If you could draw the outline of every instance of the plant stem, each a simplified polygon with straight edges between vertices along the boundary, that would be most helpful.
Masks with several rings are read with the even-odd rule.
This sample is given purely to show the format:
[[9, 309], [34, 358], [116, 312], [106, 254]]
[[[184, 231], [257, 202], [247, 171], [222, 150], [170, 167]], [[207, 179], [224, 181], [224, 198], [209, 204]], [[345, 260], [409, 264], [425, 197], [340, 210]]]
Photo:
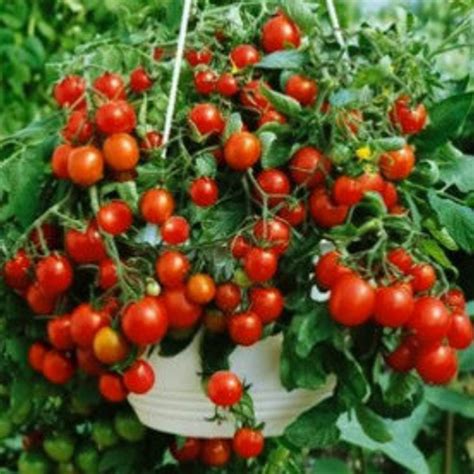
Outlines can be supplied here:
[[451, 474], [451, 469], [453, 458], [453, 447], [454, 425], [454, 415], [452, 412], [448, 412], [446, 416], [446, 432], [445, 459], [444, 474]]

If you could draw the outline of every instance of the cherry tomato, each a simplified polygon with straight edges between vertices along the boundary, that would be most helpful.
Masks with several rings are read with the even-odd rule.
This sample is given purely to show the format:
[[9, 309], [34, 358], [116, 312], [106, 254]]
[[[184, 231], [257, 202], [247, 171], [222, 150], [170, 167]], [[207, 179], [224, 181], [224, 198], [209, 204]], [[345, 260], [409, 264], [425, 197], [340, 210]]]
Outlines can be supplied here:
[[355, 326], [365, 323], [372, 315], [375, 309], [376, 293], [374, 289], [370, 284], [360, 277], [355, 275], [345, 275], [338, 280], [332, 288], [329, 303], [330, 314], [334, 320], [346, 326]]
[[349, 132], [353, 135], [356, 135], [363, 120], [363, 115], [361, 111], [357, 110], [350, 110], [348, 111], [342, 111], [337, 118], [337, 122], [340, 127], [345, 130]]
[[272, 107], [267, 98], [261, 93], [260, 87], [262, 84], [271, 89], [270, 85], [263, 81], [257, 80], [253, 80], [246, 84], [243, 88], [240, 94], [240, 101], [242, 105], [249, 108], [254, 109], [259, 112], [264, 112]]
[[229, 441], [225, 439], [216, 438], [212, 439], [206, 439], [202, 441], [202, 444], [200, 458], [202, 463], [207, 466], [214, 467], [221, 467], [227, 464], [231, 457], [231, 445]]
[[224, 334], [227, 330], [227, 320], [225, 316], [221, 311], [217, 310], [209, 310], [205, 312], [203, 319], [203, 324], [207, 331], [211, 333], [218, 334]]
[[75, 369], [73, 364], [67, 356], [55, 350], [51, 350], [46, 353], [43, 360], [42, 369], [42, 373], [47, 380], [54, 384], [65, 384], [70, 381], [74, 374]]
[[100, 76], [95, 79], [93, 86], [94, 91], [98, 94], [99, 98], [103, 99], [116, 100], [124, 100], [126, 97], [125, 88], [125, 84], [123, 80], [119, 75], [114, 73], [106, 72]]
[[248, 459], [257, 457], [263, 452], [265, 441], [262, 432], [259, 430], [243, 427], [236, 431], [233, 438], [233, 450], [240, 458]]
[[88, 226], [85, 232], [81, 232], [77, 230], [71, 229], [66, 232], [65, 239], [65, 248], [69, 256], [76, 262], [82, 264], [99, 262], [107, 257], [105, 245], [99, 233], [97, 225], [95, 221], [91, 221]]
[[141, 360], [137, 360], [132, 365], [132, 366], [125, 371], [123, 377], [123, 381], [126, 387], [131, 393], [140, 394], [144, 394], [151, 390], [155, 383], [155, 374], [153, 369], [148, 362]]
[[29, 286], [26, 293], [26, 299], [31, 310], [36, 314], [49, 314], [53, 312], [56, 304], [56, 297], [51, 295], [47, 295], [43, 290], [41, 286], [36, 282]]
[[251, 249], [252, 247], [246, 238], [240, 235], [234, 237], [231, 243], [231, 252], [233, 257], [237, 259], [244, 258]]
[[468, 348], [474, 340], [474, 329], [469, 317], [466, 313], [458, 312], [457, 313], [453, 313], [450, 328], [448, 332], [448, 341], [450, 346], [456, 349], [462, 350]]
[[289, 225], [283, 221], [278, 219], [269, 219], [265, 221], [261, 219], [254, 224], [253, 231], [255, 237], [258, 241], [262, 241], [267, 246], [277, 255], [282, 255], [288, 248], [291, 237], [291, 231]]
[[270, 53], [291, 47], [298, 48], [301, 42], [301, 36], [298, 26], [286, 16], [282, 14], [278, 14], [269, 20], [263, 25], [262, 32], [262, 45], [265, 52]]
[[51, 345], [55, 348], [62, 351], [69, 350], [73, 349], [75, 344], [72, 338], [71, 331], [71, 315], [64, 315], [48, 321], [47, 328], [48, 339]]
[[351, 206], [356, 204], [360, 202], [363, 196], [363, 192], [362, 187], [360, 183], [357, 179], [352, 178], [348, 176], [341, 176], [336, 179], [332, 191], [332, 197], [335, 203], [339, 205]]
[[195, 73], [194, 78], [194, 84], [196, 91], [200, 94], [207, 95], [211, 94], [216, 91], [217, 82], [218, 78], [215, 72], [210, 70], [203, 70]]
[[407, 178], [412, 172], [415, 165], [415, 157], [413, 149], [410, 145], [406, 145], [399, 150], [391, 151], [384, 153], [380, 158], [380, 168], [385, 178], [394, 181], [399, 181]]
[[130, 76], [130, 87], [133, 92], [138, 93], [142, 93], [150, 89], [153, 85], [153, 81], [148, 74], [146, 70], [142, 67], [138, 67], [133, 70]]
[[342, 276], [355, 273], [351, 269], [344, 265], [340, 262], [341, 258], [340, 254], [336, 251], [330, 251], [321, 256], [315, 266], [315, 277], [319, 286], [325, 289], [331, 289]]
[[248, 252], [244, 259], [244, 268], [248, 278], [254, 282], [264, 282], [269, 280], [276, 274], [278, 263], [278, 257], [273, 251], [255, 247]]
[[62, 131], [63, 138], [68, 142], [79, 143], [85, 143], [90, 140], [94, 131], [94, 127], [88, 118], [87, 110], [76, 110], [71, 113]]
[[6, 284], [10, 287], [19, 290], [27, 289], [31, 282], [30, 274], [29, 274], [31, 267], [31, 261], [23, 248], [17, 251], [14, 257], [6, 262], [3, 269], [3, 274]]
[[93, 146], [84, 146], [73, 149], [69, 155], [68, 162], [68, 174], [70, 179], [76, 184], [87, 187], [96, 183], [103, 178], [104, 156], [100, 150]]
[[186, 297], [193, 302], [204, 305], [210, 303], [214, 299], [216, 291], [215, 283], [211, 276], [202, 273], [198, 273], [191, 276], [188, 281], [186, 285]]
[[102, 205], [97, 215], [97, 221], [101, 230], [112, 235], [118, 235], [127, 232], [131, 226], [133, 221], [133, 215], [132, 211], [126, 202], [122, 201], [113, 201], [103, 206]]
[[268, 324], [278, 319], [282, 314], [284, 307], [284, 298], [280, 290], [274, 287], [253, 287], [250, 292], [250, 311], [258, 315], [263, 324]]
[[219, 190], [216, 182], [214, 179], [206, 177], [201, 177], [193, 181], [190, 187], [189, 193], [194, 204], [200, 207], [208, 207], [213, 205], [217, 202], [219, 195]]
[[139, 148], [136, 139], [127, 133], [117, 133], [112, 135], [111, 135], [105, 140], [103, 148], [104, 158], [107, 165], [114, 171], [126, 171], [134, 169], [139, 160]]
[[447, 346], [439, 344], [434, 344], [422, 348], [418, 354], [416, 364], [416, 369], [420, 376], [426, 383], [437, 384], [447, 384], [455, 377], [458, 366], [458, 360], [455, 350]]
[[115, 263], [112, 259], [104, 259], [99, 264], [99, 272], [98, 283], [100, 288], [105, 291], [113, 287], [117, 284], [118, 280], [117, 271]]
[[344, 223], [346, 219], [349, 210], [349, 206], [339, 205], [334, 203], [326, 191], [319, 189], [315, 189], [310, 196], [309, 207], [311, 215], [316, 223], [323, 228], [330, 228]]
[[182, 286], [190, 269], [190, 263], [187, 257], [183, 254], [181, 252], [168, 250], [158, 257], [155, 268], [157, 276], [161, 284], [168, 288], [174, 288]]
[[224, 283], [217, 286], [216, 291], [215, 301], [218, 308], [224, 312], [229, 313], [233, 312], [240, 304], [242, 299], [240, 287], [233, 283], [229, 282], [228, 283]]
[[170, 315], [162, 299], [146, 296], [128, 306], [123, 316], [121, 323], [122, 330], [128, 340], [138, 345], [146, 345], [159, 343], [167, 332]]
[[397, 248], [392, 250], [388, 253], [387, 257], [390, 263], [399, 269], [403, 274], [408, 274], [413, 266], [413, 260], [411, 256], [405, 249], [401, 248]]
[[219, 134], [222, 133], [225, 127], [225, 121], [219, 109], [215, 105], [208, 103], [204, 103], [195, 105], [189, 114], [189, 120], [201, 135]]
[[393, 183], [389, 182], [385, 182], [384, 187], [384, 188], [381, 195], [386, 206], [389, 210], [393, 210], [397, 204], [398, 202], [398, 193], [397, 189]]
[[30, 241], [38, 251], [41, 251], [42, 247], [41, 239], [48, 249], [58, 249], [61, 245], [61, 230], [55, 225], [47, 222], [34, 229], [31, 233], [29, 237]]
[[240, 380], [233, 372], [221, 370], [214, 373], [210, 378], [207, 385], [207, 393], [209, 398], [216, 406], [227, 407], [237, 404], [241, 399], [243, 394], [244, 388]]
[[80, 348], [80, 347], [76, 349], [76, 358], [79, 369], [85, 374], [92, 376], [96, 376], [100, 375], [105, 371], [100, 363], [96, 358], [94, 352], [92, 348]]
[[68, 166], [68, 162], [69, 156], [73, 148], [70, 144], [61, 144], [55, 148], [52, 156], [51, 163], [53, 173], [56, 178], [65, 180], [69, 179]]
[[441, 300], [430, 296], [426, 296], [418, 299], [415, 304], [412, 316], [408, 322], [408, 326], [414, 333], [419, 341], [425, 343], [436, 342], [440, 341], [447, 336], [451, 323], [451, 317], [449, 311]]
[[357, 178], [362, 188], [363, 193], [372, 192], [377, 192], [381, 194], [384, 192], [385, 183], [382, 177], [379, 173], [367, 172]]
[[180, 463], [187, 463], [195, 461], [199, 458], [201, 451], [202, 444], [201, 440], [196, 438], [192, 438], [188, 437], [182, 446], [178, 447], [176, 442], [173, 442], [170, 447], [171, 455]]
[[185, 287], [179, 287], [177, 288], [167, 289], [163, 294], [163, 299], [169, 318], [169, 324], [171, 329], [187, 329], [193, 327], [199, 320], [202, 314], [202, 307], [198, 304], [188, 299]]
[[248, 132], [237, 132], [230, 136], [225, 145], [224, 150], [224, 157], [228, 166], [233, 169], [239, 171], [244, 171], [256, 164], [260, 158], [262, 150], [261, 143], [257, 136]]
[[296, 227], [300, 225], [305, 221], [306, 217], [306, 207], [302, 202], [298, 201], [299, 202], [288, 202], [283, 205], [279, 211], [278, 215], [281, 219], [285, 221], [293, 227]]
[[166, 220], [172, 216], [175, 208], [175, 200], [170, 192], [161, 188], [153, 189], [147, 191], [142, 195], [140, 203], [140, 210], [143, 217], [147, 222], [158, 225], [162, 225]]
[[72, 285], [73, 279], [73, 269], [68, 259], [61, 255], [51, 255], [40, 260], [36, 268], [36, 275], [37, 281], [46, 295], [54, 296], [63, 293]]
[[270, 109], [271, 110], [266, 110], [261, 116], [258, 122], [258, 126], [259, 128], [268, 123], [274, 123], [285, 124], [287, 121], [286, 117], [282, 114], [276, 110]]
[[159, 132], [153, 131], [151, 131], [146, 133], [145, 138], [142, 142], [141, 145], [141, 149], [148, 151], [150, 151], [159, 148], [162, 144], [162, 136]]
[[64, 78], [58, 83], [55, 85], [53, 93], [56, 101], [61, 107], [73, 107], [74, 109], [78, 109], [84, 107], [85, 103], [84, 95], [86, 87], [86, 83], [83, 77], [73, 75], [69, 75]]
[[329, 173], [331, 169], [331, 163], [321, 152], [310, 146], [299, 149], [293, 156], [290, 163], [290, 171], [292, 178], [296, 184], [301, 185], [303, 184], [309, 188], [313, 188], [324, 183], [326, 177]]
[[49, 350], [44, 343], [40, 342], [34, 342], [30, 347], [28, 353], [28, 362], [31, 367], [36, 371], [42, 373], [43, 367], [44, 359]]
[[18, 461], [18, 474], [47, 474], [51, 472], [52, 467], [50, 461], [40, 452], [24, 452], [19, 455]]
[[296, 74], [290, 77], [287, 82], [285, 87], [285, 91], [287, 95], [298, 101], [301, 105], [306, 106], [312, 105], [315, 101], [318, 91], [317, 85], [315, 81], [306, 77]]
[[445, 293], [441, 298], [444, 303], [450, 308], [462, 312], [466, 309], [466, 301], [464, 293], [462, 290], [456, 288], [452, 288]]
[[257, 64], [260, 60], [260, 54], [257, 49], [253, 46], [249, 44], [242, 44], [237, 46], [231, 51], [230, 56], [231, 61], [236, 68], [241, 69]]
[[414, 368], [415, 368], [416, 360], [419, 348], [419, 344], [414, 336], [408, 336], [396, 347], [394, 351], [387, 355], [385, 359], [388, 365], [396, 372], [408, 372]]
[[71, 314], [71, 332], [72, 338], [76, 344], [80, 347], [86, 348], [92, 346], [95, 336], [100, 329], [109, 325], [110, 321], [110, 317], [104, 313], [97, 311], [89, 304], [83, 303], [76, 307]]
[[171, 216], [165, 221], [161, 227], [161, 236], [164, 242], [171, 245], [178, 245], [183, 243], [187, 241], [189, 237], [190, 233], [190, 226], [188, 222], [184, 217], [180, 216]]
[[374, 319], [381, 325], [387, 327], [401, 327], [409, 320], [413, 313], [415, 305], [410, 286], [406, 285], [395, 284], [387, 287], [381, 287], [377, 289], [375, 302]]
[[99, 376], [99, 391], [104, 398], [108, 401], [114, 403], [119, 403], [125, 400], [128, 394], [127, 390], [124, 384], [120, 375], [113, 373], [105, 373]]
[[414, 266], [410, 269], [409, 274], [413, 278], [410, 282], [414, 292], [421, 292], [426, 291], [432, 288], [435, 283], [437, 279], [435, 269], [429, 264], [419, 264]]
[[249, 346], [254, 344], [261, 339], [263, 331], [263, 325], [258, 315], [251, 311], [237, 314], [231, 316], [228, 321], [228, 329], [230, 338], [235, 343], [244, 346]]
[[123, 100], [114, 100], [106, 103], [98, 108], [95, 115], [95, 121], [100, 131], [106, 134], [130, 133], [136, 128], [136, 114], [132, 105]]
[[[61, 463], [68, 463], [71, 459], [74, 453], [75, 445], [75, 440], [68, 432], [54, 432], [47, 435], [43, 442], [43, 448], [47, 455], [54, 461]], [[59, 474], [63, 474], [61, 470]]]
[[123, 336], [118, 332], [110, 327], [102, 327], [96, 334], [93, 341], [93, 349], [96, 359], [104, 364], [111, 365], [125, 360], [129, 353], [129, 347], [127, 342]]
[[290, 194], [291, 186], [288, 176], [283, 172], [277, 169], [267, 169], [260, 172], [257, 177], [259, 188], [257, 192], [259, 198], [267, 197], [269, 206], [273, 207], [279, 204]]
[[399, 128], [404, 134], [415, 134], [420, 132], [425, 126], [427, 117], [427, 112], [425, 107], [423, 104], [419, 104], [414, 107], [410, 107], [410, 98], [407, 96], [402, 96], [396, 100], [393, 107], [390, 112], [390, 118], [393, 124]]
[[231, 97], [239, 92], [239, 86], [237, 81], [235, 77], [230, 73], [224, 73], [218, 78], [216, 85], [216, 89], [219, 94], [225, 97]]
[[189, 64], [193, 67], [200, 65], [209, 65], [212, 60], [213, 56], [212, 52], [208, 48], [204, 48], [199, 51], [193, 50], [188, 50], [185, 55], [187, 60]]

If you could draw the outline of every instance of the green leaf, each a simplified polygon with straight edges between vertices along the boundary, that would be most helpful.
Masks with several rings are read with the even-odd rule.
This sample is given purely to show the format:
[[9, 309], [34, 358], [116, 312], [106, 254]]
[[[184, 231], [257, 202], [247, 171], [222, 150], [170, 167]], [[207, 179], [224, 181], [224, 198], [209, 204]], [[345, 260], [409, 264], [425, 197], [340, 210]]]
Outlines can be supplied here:
[[312, 470], [312, 474], [352, 474], [347, 464], [342, 460], [337, 458], [321, 457], [314, 461]]
[[386, 138], [382, 138], [374, 140], [371, 143], [373, 147], [381, 151], [392, 151], [399, 150], [406, 144], [405, 138], [401, 137], [388, 137]]
[[287, 116], [292, 117], [298, 116], [302, 110], [300, 103], [291, 97], [281, 93], [275, 91], [266, 86], [265, 84], [261, 83], [260, 88], [261, 93], [266, 97], [276, 110], [282, 113]]
[[372, 100], [373, 93], [369, 87], [363, 87], [360, 89], [340, 89], [332, 93], [329, 97], [329, 101], [331, 105], [342, 108], [347, 107], [356, 107], [368, 103]]
[[448, 186], [454, 185], [462, 192], [469, 192], [474, 190], [474, 156], [462, 155], [459, 157], [453, 158], [450, 162], [440, 165], [440, 179]]
[[454, 202], [449, 199], [440, 198], [435, 191], [430, 190], [428, 194], [429, 203], [437, 215], [440, 222], [463, 250], [470, 254], [474, 253], [474, 210], [460, 204]]
[[430, 123], [426, 129], [418, 135], [415, 141], [416, 145], [424, 150], [433, 150], [439, 146], [447, 142], [450, 138], [455, 137], [463, 125], [468, 115], [473, 103], [474, 97], [474, 91], [466, 93], [455, 95], [435, 104], [429, 111]]
[[217, 166], [216, 159], [210, 154], [207, 153], [200, 156], [196, 159], [196, 169], [198, 176], [213, 177], [217, 174]]
[[317, 27], [317, 19], [316, 15], [309, 6], [308, 3], [303, 0], [280, 0], [281, 6], [289, 18], [291, 18], [304, 32], [309, 33], [313, 32]]
[[134, 444], [126, 445], [122, 445], [110, 449], [105, 452], [100, 461], [99, 468], [99, 472], [103, 473], [108, 472], [117, 472], [119, 468], [124, 470], [121, 472], [132, 472], [131, 468], [137, 459], [137, 457], [140, 453]]
[[444, 251], [441, 247], [436, 240], [430, 239], [425, 239], [420, 241], [420, 249], [425, 253], [430, 256], [438, 263], [445, 268], [449, 268], [453, 269], [454, 267], [452, 263], [449, 259]]
[[266, 55], [262, 59], [255, 67], [263, 69], [300, 69], [304, 64], [307, 60], [307, 55], [301, 51], [293, 50], [287, 50], [283, 51], [279, 51]]
[[381, 418], [371, 410], [362, 404], [356, 406], [355, 410], [357, 418], [365, 434], [369, 436], [372, 439], [381, 443], [385, 443], [391, 441], [392, 437], [383, 419]]
[[340, 414], [340, 409], [336, 404], [333, 399], [328, 399], [300, 415], [297, 419], [286, 428], [284, 435], [290, 443], [299, 448], [315, 449], [330, 446], [338, 442], [340, 435], [340, 429], [335, 425]]
[[427, 386], [425, 389], [425, 396], [427, 401], [431, 404], [442, 410], [444, 410], [459, 414], [467, 418], [474, 418], [474, 398], [468, 394], [459, 392], [445, 387], [431, 387]]
[[359, 88], [368, 85], [374, 85], [378, 83], [383, 82], [389, 77], [393, 74], [392, 69], [392, 64], [390, 56], [383, 56], [377, 64], [364, 67], [364, 68], [359, 69], [354, 80], [354, 87]]
[[467, 372], [474, 371], [474, 344], [471, 344], [471, 345], [468, 349], [464, 350], [459, 353], [459, 370], [462, 372]]
[[290, 151], [288, 144], [278, 139], [278, 136], [273, 132], [263, 131], [258, 134], [262, 144], [262, 155], [261, 159], [262, 167], [266, 169], [268, 168], [272, 168], [284, 165], [291, 157]]
[[241, 116], [239, 113], [232, 113], [227, 121], [225, 129], [223, 133], [222, 139], [224, 143], [235, 133], [240, 132], [242, 129], [243, 124]]

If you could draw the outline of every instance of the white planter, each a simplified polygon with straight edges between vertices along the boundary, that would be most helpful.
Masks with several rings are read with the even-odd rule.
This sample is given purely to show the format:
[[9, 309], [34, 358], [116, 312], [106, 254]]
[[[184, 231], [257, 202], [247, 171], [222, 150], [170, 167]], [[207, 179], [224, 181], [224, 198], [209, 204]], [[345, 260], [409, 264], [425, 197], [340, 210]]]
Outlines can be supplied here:
[[[129, 400], [142, 423], [151, 428], [164, 432], [198, 438], [232, 437], [235, 430], [232, 418], [221, 423], [206, 421], [214, 415], [214, 406], [204, 394], [201, 381], [200, 373], [199, 343], [200, 333], [184, 351], [173, 357], [161, 357], [155, 352], [149, 360], [156, 372], [156, 383], [151, 391], [142, 396], [130, 395]], [[269, 337], [249, 348], [238, 347], [230, 357], [230, 367], [241, 379], [251, 384], [250, 393], [253, 399], [258, 422], [265, 422], [264, 432], [266, 436], [280, 436], [286, 427], [301, 413], [329, 396], [334, 389], [335, 377], [329, 377], [325, 387], [314, 391], [300, 389], [287, 392], [281, 384], [279, 377], [279, 364], [282, 347], [282, 335]]]

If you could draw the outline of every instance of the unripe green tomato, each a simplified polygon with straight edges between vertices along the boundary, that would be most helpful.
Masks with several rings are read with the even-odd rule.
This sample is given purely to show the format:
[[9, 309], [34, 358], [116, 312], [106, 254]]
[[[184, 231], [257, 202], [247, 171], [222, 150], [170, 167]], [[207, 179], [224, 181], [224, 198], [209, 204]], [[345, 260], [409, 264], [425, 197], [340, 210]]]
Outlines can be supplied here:
[[352, 158], [353, 154], [352, 150], [348, 147], [341, 144], [337, 144], [333, 146], [328, 155], [332, 163], [336, 165], [341, 165], [347, 162]]
[[47, 455], [53, 460], [59, 463], [68, 463], [71, 459], [74, 453], [75, 444], [75, 440], [70, 434], [66, 433], [55, 433], [47, 436], [43, 443], [43, 448]]
[[140, 441], [145, 437], [146, 433], [146, 428], [139, 420], [135, 413], [131, 411], [124, 411], [116, 414], [114, 421], [114, 425], [115, 429], [120, 437], [125, 440], [131, 442], [136, 442]]
[[146, 288], [146, 294], [149, 296], [153, 296], [155, 297], [160, 295], [161, 291], [161, 287], [157, 281], [152, 279], [148, 279], [147, 281]]
[[10, 418], [14, 424], [19, 425], [23, 423], [28, 417], [31, 411], [32, 406], [31, 399], [26, 399], [21, 404], [11, 411]]
[[92, 443], [88, 443], [83, 445], [77, 450], [75, 458], [75, 462], [76, 466], [80, 469], [83, 474], [97, 474], [99, 471], [99, 454], [96, 448]]
[[8, 413], [4, 412], [5, 413], [0, 414], [0, 439], [2, 439], [6, 438], [12, 433], [13, 425]]
[[243, 288], [248, 288], [253, 285], [252, 281], [249, 278], [243, 269], [237, 269], [234, 273], [234, 275], [232, 281], [237, 285]]
[[427, 160], [418, 162], [414, 171], [410, 179], [417, 182], [422, 184], [428, 186], [432, 185], [438, 182], [440, 178], [440, 171], [437, 163], [431, 160]]
[[18, 474], [50, 474], [52, 466], [46, 456], [41, 453], [37, 452], [23, 452], [19, 457], [17, 466], [18, 468]]
[[96, 444], [99, 449], [109, 448], [117, 444], [119, 440], [119, 438], [116, 432], [112, 421], [108, 420], [98, 420], [93, 423], [92, 428], [92, 438]]
[[91, 406], [78, 399], [78, 398], [73, 395], [71, 398], [70, 403], [70, 408], [72, 413], [81, 415], [86, 416], [90, 415], [92, 413], [93, 409]]
[[57, 465], [55, 472], [55, 474], [78, 474], [78, 471], [74, 465], [75, 464], [69, 463], [61, 463]]

